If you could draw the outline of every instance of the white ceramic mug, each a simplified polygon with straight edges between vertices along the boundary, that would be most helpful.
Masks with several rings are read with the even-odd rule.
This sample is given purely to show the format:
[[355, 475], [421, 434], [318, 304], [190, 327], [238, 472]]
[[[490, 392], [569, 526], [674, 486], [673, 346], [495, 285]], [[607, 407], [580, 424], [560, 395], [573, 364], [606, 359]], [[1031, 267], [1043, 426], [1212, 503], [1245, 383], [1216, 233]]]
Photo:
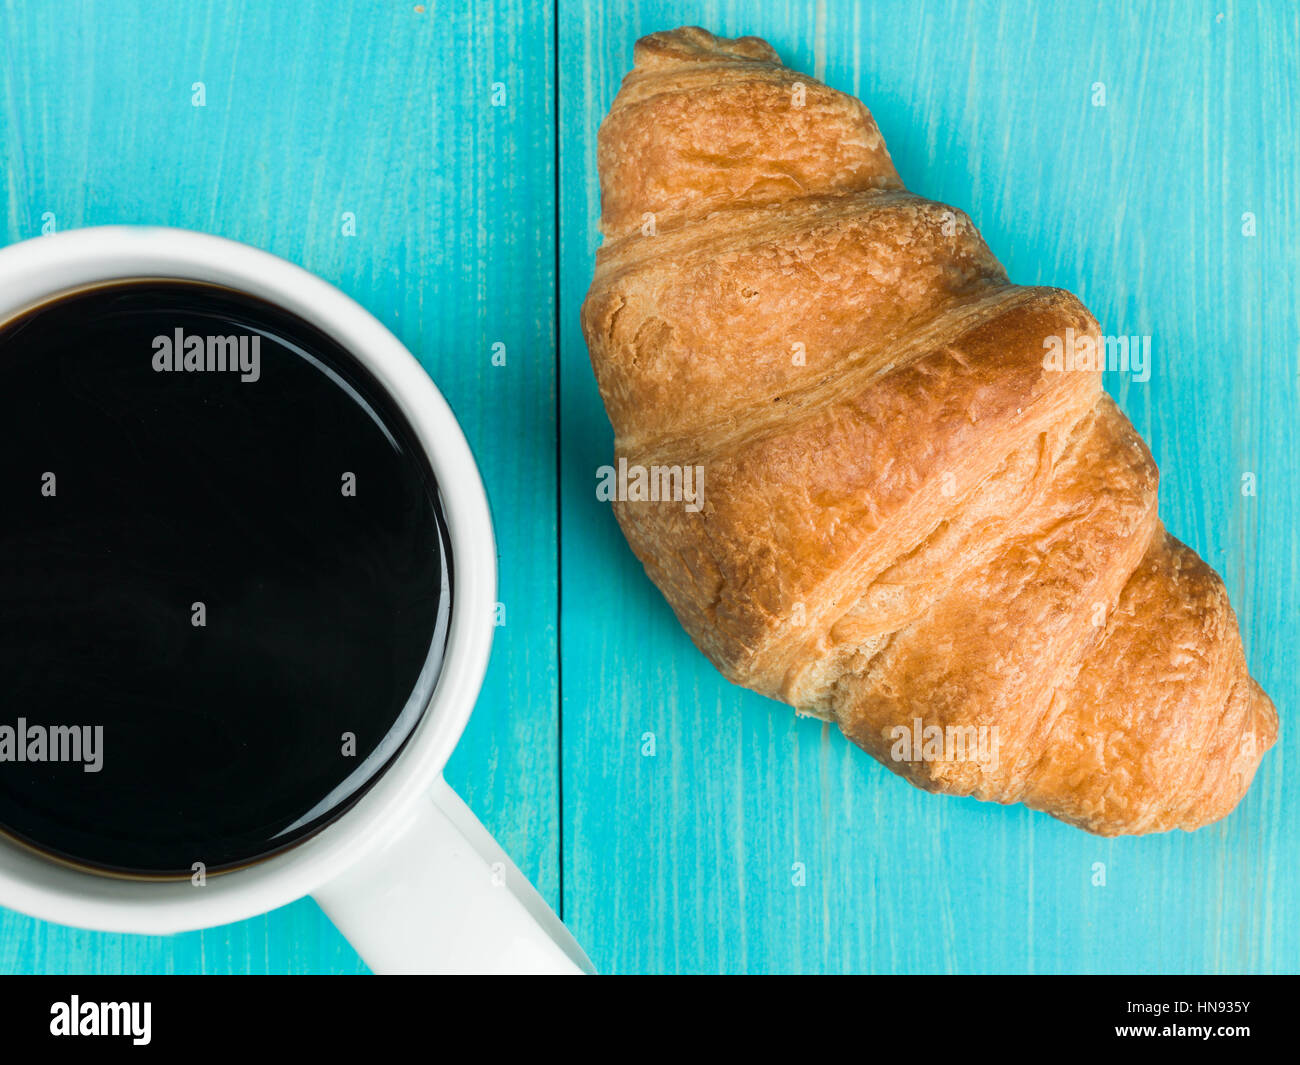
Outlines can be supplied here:
[[291, 263], [245, 245], [189, 231], [148, 227], [101, 227], [36, 238], [0, 250], [0, 322], [59, 293], [102, 282], [133, 278], [180, 278], [216, 283], [263, 297], [324, 330], [370, 370], [403, 412], [425, 450], [440, 489], [451, 545], [454, 587], [451, 622], [443, 666], [425, 713], [397, 759], [353, 807], [315, 836], [275, 856], [208, 879], [206, 885], [114, 879], [52, 862], [0, 836], [0, 904], [45, 920], [100, 930], [150, 934], [178, 932], [238, 921], [312, 895], [375, 972], [590, 972], [590, 963], [565, 928], [441, 775], [471, 713], [482, 683], [493, 633], [496, 586], [495, 546], [488, 507], [476, 464], [451, 410], [417, 361], [378, 320], [334, 287]]

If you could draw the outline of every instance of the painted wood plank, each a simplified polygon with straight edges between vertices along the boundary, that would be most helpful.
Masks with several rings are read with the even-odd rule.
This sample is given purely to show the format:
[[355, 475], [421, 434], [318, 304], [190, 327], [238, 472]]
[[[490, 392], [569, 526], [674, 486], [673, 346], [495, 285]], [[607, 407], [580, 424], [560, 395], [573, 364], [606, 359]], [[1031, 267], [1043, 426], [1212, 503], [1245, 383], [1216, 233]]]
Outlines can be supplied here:
[[[605, 971], [1146, 972], [1295, 971], [1300, 965], [1300, 814], [1284, 793], [1285, 769], [1297, 757], [1295, 657], [1298, 489], [1296, 447], [1300, 337], [1298, 277], [1297, 8], [1289, 3], [1048, 3], [747, 3], [707, 0], [600, 5], [561, 0], [559, 17], [561, 165], [561, 409], [563, 746], [566, 919]], [[1229, 820], [1196, 833], [1103, 841], [1026, 810], [925, 795], [892, 776], [825, 726], [725, 684], [691, 645], [625, 545], [607, 506], [594, 498], [595, 470], [612, 455], [612, 436], [600, 405], [576, 320], [598, 243], [594, 137], [641, 34], [684, 24], [769, 38], [788, 63], [862, 97], [873, 111], [904, 179], [915, 192], [966, 208], [1016, 280], [1066, 286], [1083, 296], [1109, 334], [1151, 335], [1154, 361], [1148, 382], [1108, 374], [1107, 385], [1150, 443], [1163, 472], [1161, 512], [1168, 526], [1223, 573], [1239, 615], [1252, 671], [1278, 703], [1284, 730], [1245, 802]], [[1259, 491], [1241, 493], [1248, 472]]]
[[[646, 4], [591, 13], [565, 0], [561, 21], [563, 195], [563, 365], [565, 903], [575, 929], [605, 969], [954, 970], [1295, 969], [1296, 815], [1282, 803], [1282, 766], [1295, 747], [1287, 731], [1240, 814], [1196, 836], [1102, 843], [1020, 810], [994, 809], [916, 794], [819, 726], [723, 684], [696, 653], [639, 571], [591, 487], [611, 443], [575, 326], [595, 241], [594, 132], [640, 33], [685, 22], [769, 36], [787, 59], [867, 98], [910, 185], [968, 209], [1015, 277], [1074, 287], [1112, 331], [1151, 331], [1157, 363], [1150, 383], [1109, 382], [1162, 462], [1165, 520], [1224, 572], [1242, 620], [1253, 668], [1286, 713], [1294, 703], [1296, 328], [1295, 193], [1295, 20], [1288, 6], [1145, 5], [1088, 16], [1059, 5]], [[550, 454], [550, 23], [546, 10], [523, 4], [435, 12], [422, 23], [405, 4], [352, 9], [199, 4], [161, 12], [149, 5], [9, 5], [0, 10], [0, 212], [6, 241], [36, 233], [47, 209], [66, 227], [108, 221], [168, 221], [246, 239], [304, 263], [359, 297], [410, 343], [457, 409], [483, 466], [499, 529], [507, 614], [484, 698], [450, 775], [554, 903], [558, 887], [554, 723], [553, 479], [535, 458]], [[0, 918], [0, 968], [9, 971], [352, 971], [359, 963], [309, 902], [266, 918], [196, 936], [154, 940], [77, 933], [7, 914]], [[508, 83], [509, 114], [486, 111], [483, 81]], [[189, 111], [189, 84], [207, 74], [210, 101], [201, 118]], [[358, 238], [344, 244], [335, 225], [345, 209], [358, 212]], [[508, 343], [504, 375], [486, 364], [495, 339]], [[1088, 105], [1097, 79], [1110, 88], [1105, 112]], [[1108, 862], [1108, 887], [1089, 885], [1092, 861]], [[1240, 496], [1241, 473], [1258, 474], [1259, 495]], [[1241, 236], [1240, 214], [1257, 215], [1257, 237]], [[641, 756], [645, 732], [656, 735], [656, 757]], [[790, 883], [796, 860], [807, 867], [806, 886]]]
[[[209, 231], [263, 247], [313, 270], [362, 302], [410, 347], [451, 402], [479, 459], [495, 517], [507, 624], [499, 628], [485, 693], [447, 772], [451, 781], [553, 905], [560, 902], [554, 471], [554, 137], [550, 7], [519, 0], [496, 3], [398, 3], [120, 2], [50, 4], [37, 1], [0, 4], [0, 239], [7, 243], [38, 235], [48, 212], [60, 229], [108, 223], [159, 223]], [[199, 934], [160, 938], [96, 935], [0, 912], [0, 972], [357, 972], [364, 966], [312, 902], [301, 902], [269, 916]], [[506, 366], [492, 366], [492, 345], [505, 344]], [[343, 236], [343, 213], [355, 215], [356, 237]], [[195, 82], [205, 84], [206, 106], [192, 106]], [[504, 106], [493, 107], [493, 83], [504, 86]]]

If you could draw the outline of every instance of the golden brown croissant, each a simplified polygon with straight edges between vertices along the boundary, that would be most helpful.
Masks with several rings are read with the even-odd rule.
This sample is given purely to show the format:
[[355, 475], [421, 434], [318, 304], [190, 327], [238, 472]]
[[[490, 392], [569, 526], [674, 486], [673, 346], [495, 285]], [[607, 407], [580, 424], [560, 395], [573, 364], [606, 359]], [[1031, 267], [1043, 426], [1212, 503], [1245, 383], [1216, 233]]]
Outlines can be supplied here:
[[[730, 680], [837, 723], [847, 737], [923, 789], [1029, 806], [1103, 836], [1195, 828], [1224, 817], [1239, 802], [1278, 729], [1274, 706], [1248, 673], [1234, 615], [1219, 577], [1156, 518], [1157, 471], [1145, 444], [1101, 387], [1099, 326], [1067, 291], [1012, 285], [965, 214], [905, 192], [870, 113], [855, 99], [783, 67], [769, 44], [752, 37], [725, 40], [691, 27], [645, 37], [598, 136], [604, 242], [581, 320], [620, 459], [617, 516], [631, 546], [696, 643]], [[1067, 342], [1078, 356], [1071, 368], [1050, 356]]]

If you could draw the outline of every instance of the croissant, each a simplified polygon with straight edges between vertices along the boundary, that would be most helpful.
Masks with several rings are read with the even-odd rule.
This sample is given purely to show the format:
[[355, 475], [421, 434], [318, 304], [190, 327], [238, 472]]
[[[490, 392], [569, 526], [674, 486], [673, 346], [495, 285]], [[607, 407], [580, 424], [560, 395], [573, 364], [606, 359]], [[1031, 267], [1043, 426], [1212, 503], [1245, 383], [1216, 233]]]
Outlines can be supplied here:
[[858, 100], [784, 67], [770, 45], [754, 36], [725, 40], [693, 27], [646, 36], [598, 135], [602, 242], [581, 322], [614, 436], [619, 474], [613, 509], [630, 545], [696, 644], [730, 680], [837, 724], [850, 740], [923, 789], [1027, 806], [1102, 836], [1194, 829], [1228, 815], [1246, 791], [1278, 728], [1274, 706], [1248, 673], [1235, 617], [1219, 577], [1157, 519], [1157, 471], [1147, 447], [1100, 384], [1106, 345], [1091, 314], [1070, 292], [1011, 284], [966, 214], [905, 191], [871, 115]]

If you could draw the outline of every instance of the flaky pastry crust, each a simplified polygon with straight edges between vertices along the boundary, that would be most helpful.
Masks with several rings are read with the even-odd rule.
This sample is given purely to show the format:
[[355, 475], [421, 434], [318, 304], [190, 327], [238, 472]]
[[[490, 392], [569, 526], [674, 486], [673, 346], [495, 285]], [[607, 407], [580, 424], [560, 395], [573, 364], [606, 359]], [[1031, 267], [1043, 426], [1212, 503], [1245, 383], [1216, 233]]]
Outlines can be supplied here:
[[[1273, 704], [1248, 674], [1235, 617], [1219, 577], [1157, 519], [1157, 470], [1144, 443], [1102, 388], [1100, 370], [1049, 366], [1050, 337], [1103, 347], [1096, 320], [1065, 290], [1012, 285], [966, 214], [905, 191], [870, 112], [857, 100], [787, 68], [759, 38], [721, 39], [695, 27], [645, 37], [598, 136], [603, 243], [581, 321], [621, 461], [644, 468], [702, 468], [701, 506], [622, 499], [613, 505], [629, 543], [698, 646], [730, 680], [835, 722], [851, 740], [920, 788], [1031, 807], [1102, 836], [1197, 828], [1227, 815], [1246, 791], [1278, 728]], [[975, 745], [954, 752], [952, 736]]]

